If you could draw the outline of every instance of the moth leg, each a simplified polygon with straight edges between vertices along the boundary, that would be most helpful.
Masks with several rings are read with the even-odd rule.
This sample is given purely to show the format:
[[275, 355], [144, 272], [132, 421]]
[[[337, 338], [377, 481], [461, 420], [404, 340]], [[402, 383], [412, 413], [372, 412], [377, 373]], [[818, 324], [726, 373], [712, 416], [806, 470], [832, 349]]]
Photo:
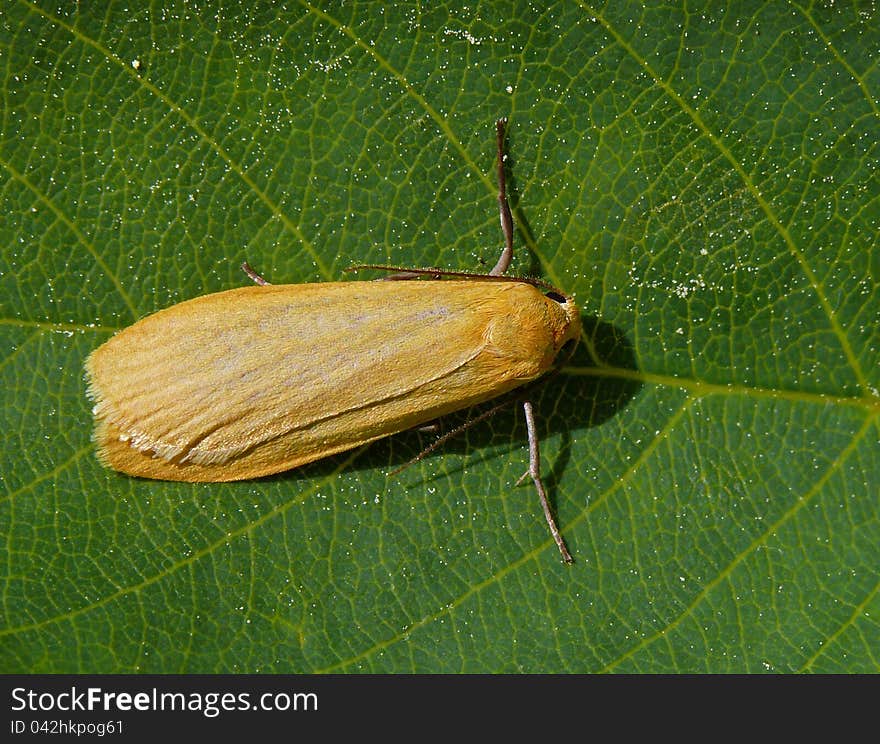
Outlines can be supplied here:
[[[399, 272], [375, 279], [372, 281], [403, 281], [421, 278], [424, 274], [411, 272]], [[440, 278], [435, 276], [434, 278]]]
[[393, 476], [401, 472], [410, 466], [420, 461], [426, 456], [437, 449], [446, 442], [477, 424], [487, 419], [499, 411], [507, 405], [510, 401], [504, 401], [481, 413], [474, 417], [469, 419], [462, 424], [442, 434], [432, 443], [426, 447], [418, 454], [406, 463], [388, 473], [389, 476]]
[[532, 405], [530, 401], [525, 401], [523, 405], [525, 414], [529, 446], [529, 468], [517, 482], [518, 486], [525, 478], [530, 476], [537, 490], [550, 531], [561, 553], [562, 559], [565, 563], [572, 563], [573, 561], [555, 521], [540, 474], [540, 461], [539, 444]]
[[[572, 563], [573, 561], [555, 521], [540, 473], [540, 460], [539, 441], [536, 429], [533, 408], [530, 401], [524, 401], [523, 405], [525, 414], [529, 445], [529, 468], [518, 481], [517, 486], [527, 477], [531, 477], [539, 496], [548, 526], [565, 563]], [[507, 119], [503, 118], [496, 121], [498, 172], [498, 200], [501, 225], [505, 240], [505, 246], [498, 261], [489, 274], [498, 276], [504, 274], [510, 266], [513, 252], [513, 220], [507, 197], [506, 187], [504, 143]]]
[[513, 249], [513, 221], [507, 198], [506, 188], [504, 143], [507, 119], [503, 118], [496, 121], [498, 172], [498, 184], [499, 188], [498, 199], [501, 226], [505, 239], [505, 247], [495, 266], [488, 274], [492, 275], [503, 275], [509, 267], [512, 259]]
[[[505, 138], [507, 119], [501, 117], [496, 122], [498, 198], [500, 222], [505, 240], [505, 246], [496, 264], [488, 273], [492, 276], [499, 276], [505, 274], [509, 267], [512, 260], [514, 235], [513, 220], [507, 197], [505, 167]], [[398, 281], [419, 278], [423, 273], [399, 272], [380, 278], [373, 281]], [[257, 281], [249, 270], [251, 278]], [[438, 274], [435, 278], [440, 278]]]
[[257, 285], [264, 286], [270, 285], [271, 284], [259, 274], [245, 261], [242, 263], [241, 268]]

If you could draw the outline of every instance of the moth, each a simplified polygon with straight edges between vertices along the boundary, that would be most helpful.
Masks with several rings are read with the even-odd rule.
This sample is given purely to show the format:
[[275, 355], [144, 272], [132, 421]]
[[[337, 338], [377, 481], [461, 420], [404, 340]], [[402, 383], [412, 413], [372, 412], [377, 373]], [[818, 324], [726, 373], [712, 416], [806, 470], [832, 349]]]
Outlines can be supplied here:
[[[273, 285], [244, 264], [255, 285], [196, 297], [151, 314], [121, 331], [90, 354], [85, 365], [88, 395], [94, 402], [96, 455], [105, 466], [133, 476], [174, 481], [213, 482], [249, 479], [284, 471], [435, 420], [445, 414], [483, 403], [541, 378], [569, 356], [581, 334], [580, 312], [571, 297], [538, 280], [505, 276], [513, 254], [513, 221], [507, 199], [504, 162], [505, 118], [496, 122], [500, 219], [506, 244], [496, 265], [486, 274], [371, 266], [396, 272], [381, 280]], [[529, 470], [553, 536], [566, 563], [572, 560], [553, 518], [540, 473], [540, 456], [532, 403], [524, 399], [530, 458]]]

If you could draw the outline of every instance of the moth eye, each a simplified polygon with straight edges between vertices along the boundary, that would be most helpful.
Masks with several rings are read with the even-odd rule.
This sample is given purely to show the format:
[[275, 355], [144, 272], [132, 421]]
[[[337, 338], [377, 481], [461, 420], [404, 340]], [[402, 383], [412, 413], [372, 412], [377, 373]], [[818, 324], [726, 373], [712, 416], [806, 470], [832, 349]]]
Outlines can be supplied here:
[[577, 344], [577, 339], [570, 339], [565, 342], [561, 348], [560, 347], [559, 355], [567, 358], [572, 355]]
[[545, 293], [546, 297], [560, 304], [566, 304], [567, 298], [563, 295], [557, 292], [553, 291], [549, 291]]

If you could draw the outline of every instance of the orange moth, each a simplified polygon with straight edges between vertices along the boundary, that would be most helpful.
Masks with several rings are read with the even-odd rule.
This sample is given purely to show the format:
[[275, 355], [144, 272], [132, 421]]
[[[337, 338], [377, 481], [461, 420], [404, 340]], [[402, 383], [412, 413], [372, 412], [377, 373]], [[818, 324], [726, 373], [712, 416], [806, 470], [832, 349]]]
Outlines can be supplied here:
[[[503, 276], [512, 257], [513, 224], [506, 198], [503, 149], [505, 120], [497, 121], [499, 205], [506, 246], [497, 264], [487, 276], [418, 269], [386, 277], [392, 280], [271, 285], [245, 265], [244, 269], [257, 284], [190, 299], [145, 317], [112, 337], [89, 356], [85, 365], [89, 396], [94, 402], [95, 432], [98, 459], [106, 466], [130, 475], [161, 480], [213, 482], [249, 479], [284, 471], [422, 424], [447, 414], [494, 398], [545, 375], [573, 350], [581, 331], [579, 311], [571, 298], [539, 281]], [[538, 444], [531, 403], [524, 401], [530, 448], [530, 471], [549, 525], [565, 562], [572, 561], [552, 516], [540, 476]]]

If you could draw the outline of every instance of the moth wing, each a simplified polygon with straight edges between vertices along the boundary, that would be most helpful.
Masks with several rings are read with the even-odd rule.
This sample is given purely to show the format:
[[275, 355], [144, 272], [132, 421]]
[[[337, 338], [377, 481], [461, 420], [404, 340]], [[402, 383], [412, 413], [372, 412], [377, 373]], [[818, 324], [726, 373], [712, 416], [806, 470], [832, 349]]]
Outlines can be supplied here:
[[[298, 431], [321, 430], [319, 423], [365, 407], [381, 408], [381, 401], [398, 399], [460, 369], [484, 347], [479, 331], [485, 324], [486, 296], [496, 290], [493, 285], [471, 282], [417, 282], [397, 282], [392, 289], [387, 282], [357, 282], [246, 287], [196, 298], [146, 317], [113, 337], [90, 356], [85, 365], [96, 418], [103, 427], [131, 447], [170, 461], [208, 465], [225, 463], [264, 443]], [[378, 437], [351, 431], [351, 445]], [[358, 419], [375, 426], [368, 415]]]

